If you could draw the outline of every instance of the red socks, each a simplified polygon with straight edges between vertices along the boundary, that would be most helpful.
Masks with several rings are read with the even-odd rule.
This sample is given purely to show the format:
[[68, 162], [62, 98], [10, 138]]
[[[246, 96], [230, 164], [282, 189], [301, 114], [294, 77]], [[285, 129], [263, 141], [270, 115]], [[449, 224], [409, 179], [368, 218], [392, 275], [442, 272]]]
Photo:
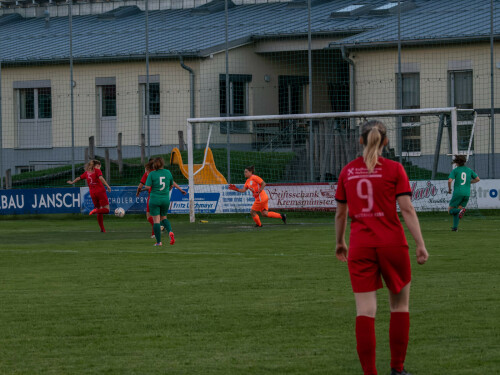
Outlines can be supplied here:
[[[101, 232], [105, 232], [105, 229], [103, 223], [103, 214], [97, 214], [97, 220], [101, 230]], [[107, 210], [109, 213], [109, 210], [108, 209], [104, 209]]]
[[94, 214], [108, 214], [110, 212], [108, 208], [102, 208], [98, 209], [95, 209]]
[[392, 312], [391, 316], [389, 334], [390, 338], [391, 360], [391, 367], [397, 371], [402, 372], [407, 350], [409, 338], [409, 334], [410, 320], [408, 312]]
[[276, 218], [280, 219], [282, 218], [281, 214], [274, 212], [269, 211], [268, 213], [268, 217], [272, 218]]
[[376, 364], [376, 349], [375, 326], [375, 319], [367, 316], [356, 316], [356, 330], [357, 350], [360, 361], [365, 375], [377, 375]]
[[152, 235], [156, 234], [154, 232], [154, 222], [152, 216], [151, 216], [147, 218], [148, 222], [151, 224], [152, 228]]
[[255, 222], [257, 226], [261, 226], [262, 225], [261, 222], [259, 215], [256, 215], [252, 217]]
[[[376, 375], [377, 373], [375, 361], [376, 355], [375, 319], [367, 316], [357, 316], [356, 321], [356, 330], [357, 350], [360, 361], [365, 375]], [[391, 368], [402, 373], [409, 339], [409, 333], [410, 321], [408, 312], [392, 312], [391, 316], [389, 334], [390, 338], [391, 360]]]

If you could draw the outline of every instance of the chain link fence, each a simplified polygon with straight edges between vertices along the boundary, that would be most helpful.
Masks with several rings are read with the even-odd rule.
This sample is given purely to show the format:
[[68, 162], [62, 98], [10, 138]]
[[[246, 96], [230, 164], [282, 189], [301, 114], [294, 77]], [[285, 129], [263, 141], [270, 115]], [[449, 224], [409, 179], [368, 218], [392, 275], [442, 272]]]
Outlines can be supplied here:
[[[499, 108], [500, 95], [496, 95], [500, 58], [495, 39], [500, 21], [498, 4], [490, 0], [392, 1], [317, 0], [280, 2], [180, 1], [48, 2], [0, 1], [0, 188], [65, 186], [65, 181], [80, 174], [87, 160], [99, 157], [111, 185], [137, 185], [148, 157], [160, 155], [172, 162], [174, 149], [186, 163], [186, 118], [205, 117], [289, 114], [453, 107], [475, 110], [460, 114], [458, 125], [458, 150], [470, 156], [469, 164], [483, 178], [495, 178], [500, 174], [499, 141], [495, 141], [495, 115]], [[215, 163], [228, 182], [240, 180], [243, 164], [257, 164], [273, 182], [336, 181], [339, 165], [353, 158], [359, 150], [356, 141], [359, 121], [345, 118], [326, 125], [311, 121], [281, 121], [222, 123], [215, 127], [210, 143]], [[386, 155], [404, 163], [412, 179], [427, 179], [433, 167], [437, 136], [444, 136], [436, 178], [445, 178], [450, 169], [449, 120], [403, 116], [398, 119]], [[201, 160], [208, 141], [206, 130], [194, 128], [193, 140]], [[169, 165], [178, 183], [188, 182], [177, 162]], [[329, 160], [326, 167], [319, 160]]]

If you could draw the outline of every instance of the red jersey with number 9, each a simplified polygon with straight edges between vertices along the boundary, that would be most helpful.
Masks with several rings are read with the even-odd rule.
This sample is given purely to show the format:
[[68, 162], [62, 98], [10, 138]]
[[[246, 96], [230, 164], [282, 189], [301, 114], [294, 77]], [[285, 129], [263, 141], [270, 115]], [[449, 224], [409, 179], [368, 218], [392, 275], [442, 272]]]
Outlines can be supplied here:
[[339, 177], [335, 199], [339, 202], [347, 203], [350, 219], [351, 217], [350, 247], [371, 247], [408, 245], [397, 213], [396, 198], [401, 195], [411, 195], [410, 184], [406, 173], [401, 163], [379, 157], [378, 163], [372, 173], [368, 172], [363, 158], [359, 157], [348, 164], [343, 168]]

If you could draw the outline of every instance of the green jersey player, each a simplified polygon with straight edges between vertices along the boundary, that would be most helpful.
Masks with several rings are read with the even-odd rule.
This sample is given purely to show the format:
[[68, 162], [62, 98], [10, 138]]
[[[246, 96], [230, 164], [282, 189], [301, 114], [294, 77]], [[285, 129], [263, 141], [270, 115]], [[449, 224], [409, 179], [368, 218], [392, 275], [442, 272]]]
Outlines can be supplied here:
[[170, 171], [164, 169], [164, 162], [163, 158], [159, 157], [154, 159], [153, 166], [154, 170], [149, 173], [145, 186], [150, 190], [149, 210], [154, 222], [153, 229], [155, 234], [156, 240], [155, 246], [161, 246], [161, 223], [169, 234], [171, 246], [175, 243], [174, 234], [170, 223], [166, 216], [170, 203], [170, 191], [173, 186], [180, 190], [183, 195], [187, 193], [176, 184]]
[[453, 162], [457, 167], [450, 172], [448, 183], [448, 193], [452, 193], [452, 184], [455, 180], [453, 187], [453, 194], [449, 204], [449, 208], [448, 210], [449, 214], [453, 216], [453, 224], [452, 231], [458, 231], [459, 218], [460, 220], [466, 212], [465, 208], [468, 202], [470, 195], [471, 184], [479, 182], [480, 180], [477, 174], [471, 169], [465, 166], [466, 158], [464, 155], [455, 155]]

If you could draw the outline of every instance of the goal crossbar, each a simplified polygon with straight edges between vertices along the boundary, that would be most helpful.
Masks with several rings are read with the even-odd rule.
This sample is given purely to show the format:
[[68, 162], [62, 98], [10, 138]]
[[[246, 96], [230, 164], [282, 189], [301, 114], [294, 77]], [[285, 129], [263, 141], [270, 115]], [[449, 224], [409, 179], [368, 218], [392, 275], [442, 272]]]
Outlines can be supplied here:
[[189, 208], [190, 222], [195, 222], [194, 175], [193, 153], [194, 149], [193, 140], [193, 124], [225, 122], [260, 121], [283, 120], [306, 120], [336, 118], [365, 118], [395, 116], [428, 115], [449, 114], [451, 121], [452, 145], [452, 153], [457, 155], [458, 151], [457, 132], [458, 112], [475, 112], [472, 110], [462, 110], [455, 107], [444, 107], [440, 108], [409, 109], [395, 110], [384, 110], [370, 111], [348, 112], [315, 113], [301, 114], [273, 115], [244, 116], [222, 117], [190, 118], [187, 119], [187, 139], [189, 186]]

